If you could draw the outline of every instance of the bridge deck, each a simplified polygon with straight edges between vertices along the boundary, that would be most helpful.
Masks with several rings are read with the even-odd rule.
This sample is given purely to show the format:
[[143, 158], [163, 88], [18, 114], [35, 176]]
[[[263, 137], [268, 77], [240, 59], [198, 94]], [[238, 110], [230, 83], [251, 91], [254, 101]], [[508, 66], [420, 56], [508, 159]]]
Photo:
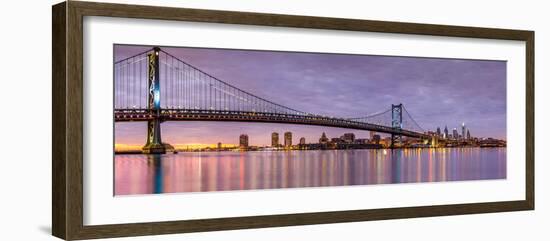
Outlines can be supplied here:
[[[245, 122], [279, 123], [286, 124], [297, 124], [323, 126], [380, 132], [418, 138], [429, 138], [427, 134], [401, 129], [397, 129], [390, 127], [341, 118], [330, 117], [315, 115], [307, 115], [285, 114], [256, 112], [238, 111], [195, 110], [177, 109], [162, 109], [158, 118], [162, 121], [222, 121]], [[157, 118], [155, 114], [146, 109], [115, 109], [114, 116], [116, 122], [141, 121], [147, 121]]]

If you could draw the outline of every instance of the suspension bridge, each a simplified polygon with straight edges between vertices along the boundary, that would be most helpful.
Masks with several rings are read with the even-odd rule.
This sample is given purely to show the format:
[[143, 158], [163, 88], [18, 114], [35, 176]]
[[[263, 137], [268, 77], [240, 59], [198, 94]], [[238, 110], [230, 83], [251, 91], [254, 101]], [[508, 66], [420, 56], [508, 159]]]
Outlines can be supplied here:
[[137, 121], [147, 122], [147, 138], [146, 143], [142, 150], [146, 153], [165, 153], [167, 145], [161, 141], [161, 123], [167, 121], [216, 121], [276, 123], [310, 125], [333, 127], [380, 132], [391, 135], [391, 148], [400, 141], [402, 136], [425, 139], [431, 138], [411, 116], [403, 104], [392, 105], [389, 109], [369, 116], [350, 118], [327, 116], [297, 110], [271, 101], [243, 90], [206, 73], [186, 62], [157, 47], [116, 62], [114, 62], [114, 87], [115, 91], [114, 108], [114, 122]]

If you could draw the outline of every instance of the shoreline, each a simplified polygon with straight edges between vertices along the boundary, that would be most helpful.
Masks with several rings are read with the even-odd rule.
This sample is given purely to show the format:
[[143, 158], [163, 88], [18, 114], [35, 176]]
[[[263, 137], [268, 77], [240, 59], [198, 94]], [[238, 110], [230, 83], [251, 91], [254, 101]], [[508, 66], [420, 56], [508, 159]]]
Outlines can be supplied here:
[[[190, 153], [205, 153], [228, 152], [281, 152], [304, 151], [334, 151], [343, 150], [341, 151], [348, 150], [393, 150], [416, 149], [449, 149], [472, 148], [486, 149], [495, 148], [506, 148], [506, 146], [461, 146], [459, 147], [405, 147], [390, 149], [392, 148], [369, 148], [347, 149], [295, 149], [287, 150], [283, 149], [275, 150], [240, 150], [236, 149], [218, 150], [191, 150], [193, 151], [185, 150], [177, 150], [174, 152], [167, 152], [166, 154]], [[140, 150], [132, 150], [128, 151], [115, 151], [113, 155], [134, 155], [145, 154]]]

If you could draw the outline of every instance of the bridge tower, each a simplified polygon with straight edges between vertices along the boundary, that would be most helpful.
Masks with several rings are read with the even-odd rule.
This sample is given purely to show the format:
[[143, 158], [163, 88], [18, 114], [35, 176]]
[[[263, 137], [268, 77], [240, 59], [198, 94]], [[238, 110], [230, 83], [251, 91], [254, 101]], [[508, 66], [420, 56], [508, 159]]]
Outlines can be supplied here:
[[149, 114], [154, 116], [154, 119], [148, 121], [147, 126], [147, 141], [145, 145], [142, 149], [143, 153], [154, 154], [161, 154], [166, 153], [166, 149], [165, 145], [161, 142], [161, 129], [160, 125], [161, 121], [160, 116], [160, 101], [159, 60], [159, 56], [160, 48], [155, 47], [152, 53], [148, 54], [148, 110]]
[[[396, 130], [401, 130], [402, 128], [402, 110], [403, 104], [401, 103], [397, 105], [392, 105], [392, 110], [391, 108], [392, 116], [392, 128]], [[395, 148], [397, 143], [401, 143], [401, 135], [391, 133], [391, 143], [390, 148]]]

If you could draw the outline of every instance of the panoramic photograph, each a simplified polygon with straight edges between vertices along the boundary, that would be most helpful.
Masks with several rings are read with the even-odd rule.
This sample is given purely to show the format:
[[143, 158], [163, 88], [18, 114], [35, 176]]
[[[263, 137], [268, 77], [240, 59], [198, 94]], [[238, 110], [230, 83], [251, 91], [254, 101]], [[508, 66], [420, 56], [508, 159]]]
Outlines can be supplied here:
[[506, 61], [460, 59], [302, 52], [129, 45], [113, 45], [114, 90], [113, 115], [114, 137], [114, 195], [132, 195], [302, 188], [336, 188], [344, 186], [415, 183], [421, 185], [438, 182], [506, 179], [507, 164], [506, 145]]

